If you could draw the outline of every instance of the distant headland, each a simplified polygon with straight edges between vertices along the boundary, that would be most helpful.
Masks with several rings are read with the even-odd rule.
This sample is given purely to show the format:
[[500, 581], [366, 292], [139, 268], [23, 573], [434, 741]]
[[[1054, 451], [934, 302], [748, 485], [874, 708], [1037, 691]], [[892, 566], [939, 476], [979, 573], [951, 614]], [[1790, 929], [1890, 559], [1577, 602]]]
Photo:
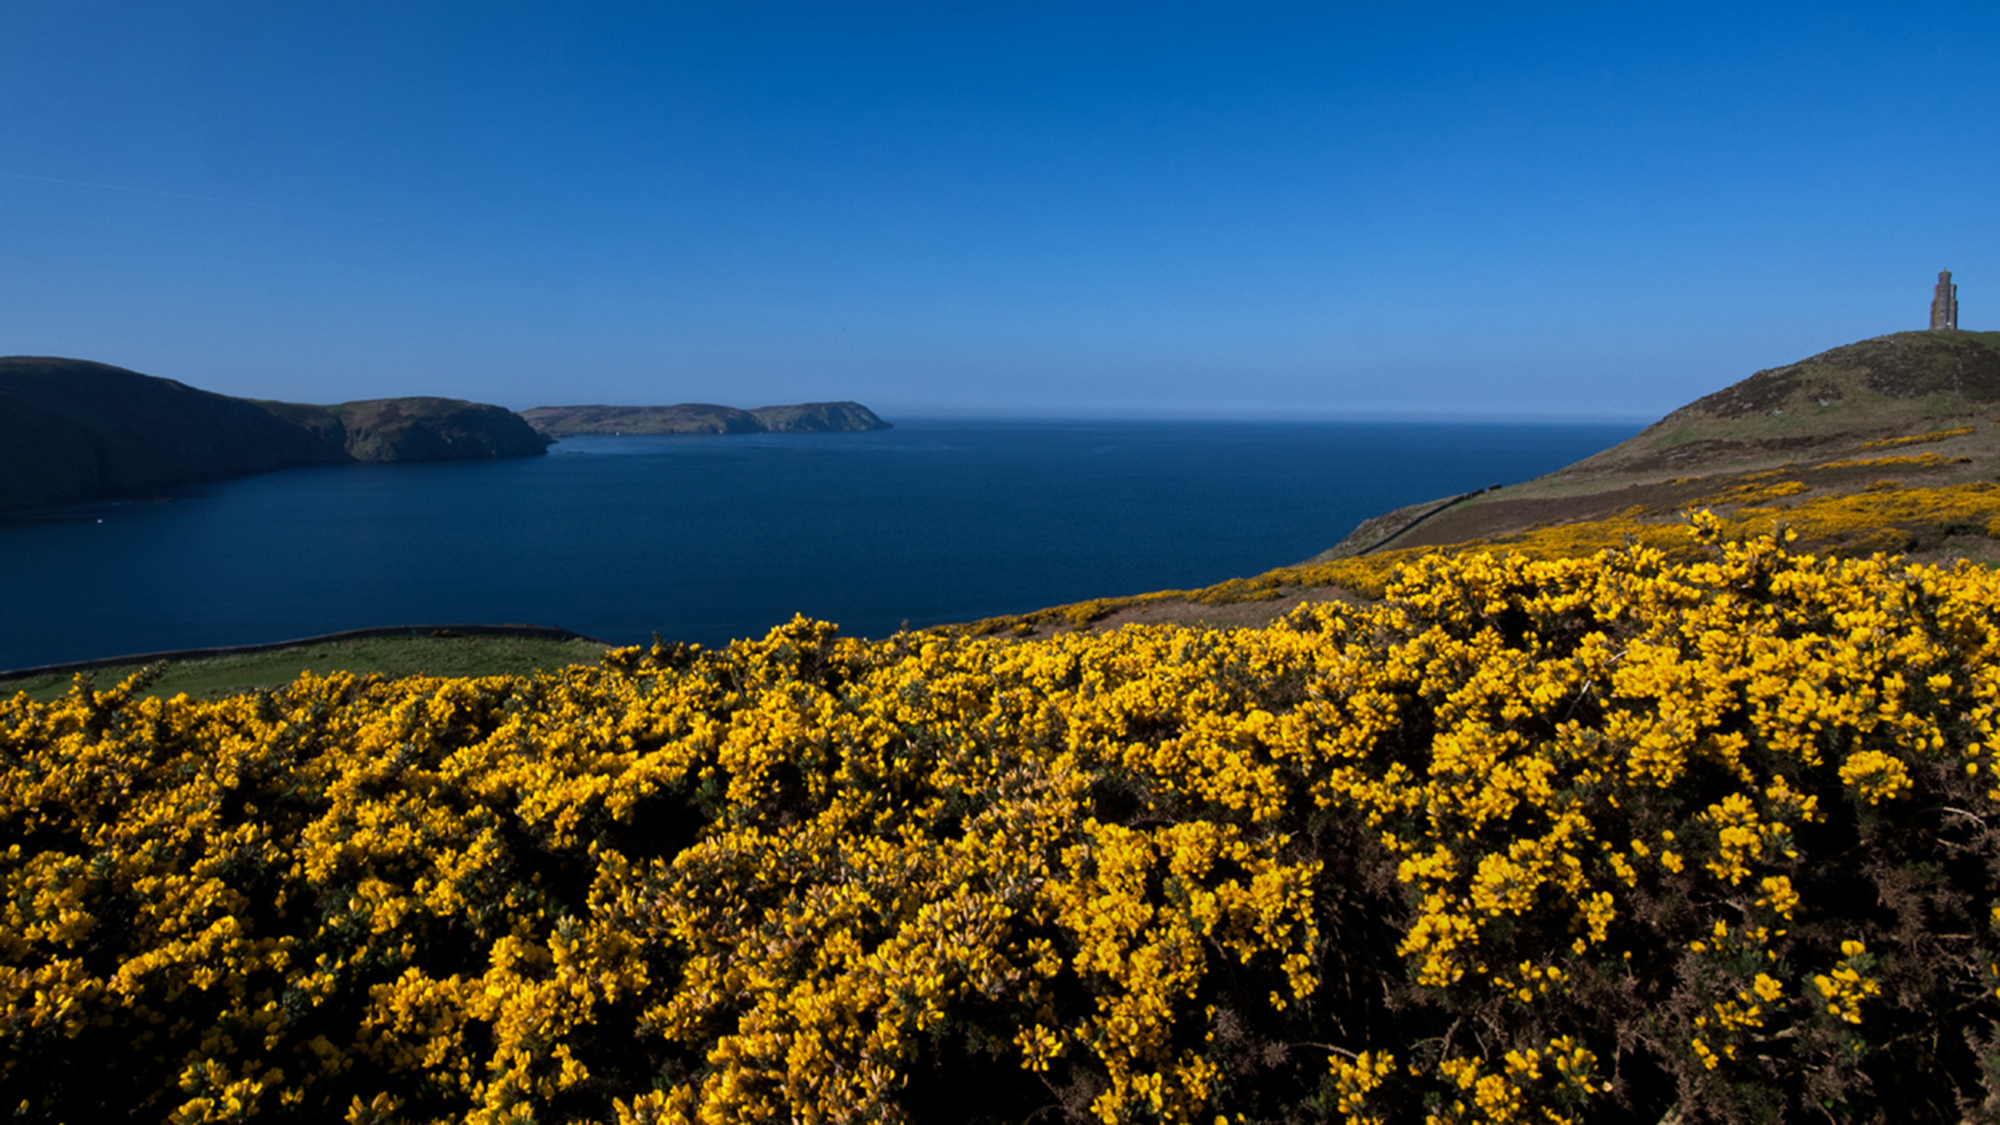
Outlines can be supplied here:
[[550, 441], [513, 413], [499, 406], [435, 397], [366, 400], [326, 406], [242, 399], [203, 391], [181, 383], [91, 361], [45, 357], [0, 357], [0, 510], [150, 493], [190, 483], [309, 465], [363, 462], [478, 460], [542, 455]]
[[888, 424], [856, 402], [815, 403], [744, 411], [715, 406], [541, 408], [524, 416], [495, 405], [435, 397], [406, 397], [316, 405], [230, 397], [102, 363], [54, 357], [0, 357], [0, 510], [154, 493], [186, 484], [303, 466], [330, 464], [480, 460], [540, 456], [558, 436], [593, 433], [706, 433], [863, 430], [887, 428]]
[[660, 406], [607, 406], [601, 405], [536, 407], [522, 412], [522, 416], [541, 433], [557, 438], [579, 435], [712, 435], [769, 432], [839, 432], [884, 430], [892, 427], [866, 406], [850, 401], [760, 407], [748, 410], [710, 404], [694, 403]]

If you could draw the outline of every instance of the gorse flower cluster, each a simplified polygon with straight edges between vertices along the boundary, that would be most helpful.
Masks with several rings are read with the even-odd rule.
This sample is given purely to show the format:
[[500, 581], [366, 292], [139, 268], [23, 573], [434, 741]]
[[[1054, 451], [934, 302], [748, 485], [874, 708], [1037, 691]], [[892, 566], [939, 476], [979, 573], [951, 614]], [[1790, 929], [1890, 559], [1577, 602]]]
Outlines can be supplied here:
[[1216, 605], [1274, 599], [1301, 588], [1336, 587], [1370, 598], [1381, 598], [1399, 570], [1432, 553], [1502, 552], [1537, 559], [1568, 559], [1635, 544], [1656, 548], [1672, 561], [1691, 562], [1700, 556], [1700, 547], [1684, 533], [1687, 508], [1706, 508], [1731, 537], [1784, 534], [1792, 545], [1818, 553], [1853, 557], [1933, 549], [1950, 543], [2000, 538], [2000, 485], [1985, 481], [1924, 487], [1889, 478], [1860, 483], [1828, 476], [1830, 470], [1906, 468], [1928, 471], [1953, 465], [1932, 455], [1930, 460], [1866, 459], [1710, 477], [1679, 478], [1665, 483], [1692, 486], [1693, 493], [1664, 507], [1635, 506], [1608, 518], [1555, 523], [1490, 540], [1472, 540], [1449, 547], [1394, 547], [1366, 554], [1279, 568], [1254, 577], [1228, 580], [1207, 588], [1101, 598], [939, 629], [971, 635], [1024, 635], [1039, 627], [1080, 628], [1118, 611], [1166, 600]]
[[2000, 771], [2000, 581], [1987, 571], [1796, 555], [1772, 539], [1727, 544], [1711, 519], [1700, 559], [1679, 563], [1644, 545], [1568, 561], [1479, 554], [1419, 559], [1370, 607], [1309, 604], [1261, 631], [1142, 627], [1024, 642], [912, 635], [861, 643], [805, 619], [718, 652], [661, 645], [531, 679], [305, 677], [282, 691], [213, 701], [137, 699], [137, 683], [0, 707], [0, 1089], [22, 1119], [739, 1122], [1058, 1120], [1117, 1122], [1751, 1120], [1817, 1115], [1958, 1120], [1983, 1102], [2000, 1063]]
[[1930, 431], [1918, 434], [1866, 441], [1861, 444], [1862, 450], [1871, 449], [1892, 448], [1905, 445], [1940, 442], [1955, 437], [1969, 435], [1977, 432], [1978, 427], [1966, 426], [1944, 430]]
[[[1712, 482], [1699, 504], [1715, 506], [1714, 518], [1734, 537], [1790, 533], [1791, 541], [1818, 553], [1855, 557], [1938, 546], [1953, 535], [1976, 539], [2000, 538], [2000, 485], [1982, 481], [1937, 487], [1908, 487], [1896, 479], [1883, 479], [1861, 487], [1814, 491], [1817, 473], [1830, 465], [1810, 469], [1742, 474], [1725, 486]], [[1494, 541], [1471, 543], [1455, 550], [1510, 552], [1540, 559], [1566, 559], [1633, 544], [1651, 546], [1677, 562], [1694, 562], [1701, 553], [1685, 534], [1680, 510], [1636, 507], [1615, 517], [1542, 527]], [[1214, 596], [1252, 586], [1332, 584], [1379, 598], [1399, 570], [1434, 550], [1407, 548], [1313, 565], [1280, 569], [1258, 579], [1224, 584], [1202, 594]], [[1882, 468], [1888, 464], [1880, 459], [1848, 465]]]

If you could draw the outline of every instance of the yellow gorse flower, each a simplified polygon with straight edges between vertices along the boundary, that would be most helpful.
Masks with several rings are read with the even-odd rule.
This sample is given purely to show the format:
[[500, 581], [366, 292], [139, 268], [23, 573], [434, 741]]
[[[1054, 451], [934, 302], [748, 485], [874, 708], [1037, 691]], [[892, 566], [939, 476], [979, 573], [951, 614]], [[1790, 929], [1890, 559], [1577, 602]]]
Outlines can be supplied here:
[[[1306, 605], [1264, 630], [1139, 628], [1030, 641], [911, 635], [863, 643], [804, 619], [717, 652], [663, 645], [528, 679], [303, 677], [283, 690], [211, 701], [137, 698], [137, 683], [0, 707], [0, 1081], [33, 1112], [75, 1116], [92, 1097], [184, 1123], [279, 1115], [383, 1121], [896, 1121], [962, 1072], [1102, 1122], [1263, 1119], [1310, 1098], [1347, 1121], [1577, 1121], [1626, 1097], [1600, 1061], [1642, 1051], [1695, 1094], [1776, 1066], [1839, 1074], [1874, 1050], [1869, 1021], [1921, 977], [1980, 1019], [2000, 1020], [1993, 889], [1915, 854], [1912, 839], [1977, 850], [1975, 826], [2000, 813], [2000, 582], [1984, 570], [1797, 556], [1773, 539], [1726, 543], [1718, 520], [1695, 520], [1706, 554], [1683, 562], [1645, 545], [1573, 560], [1486, 554], [1414, 558], [1373, 606]], [[1849, 913], [1854, 881], [1901, 863], [1897, 894], [1974, 935], [1897, 978], [1911, 943]], [[123, 1065], [86, 1085], [82, 1062], [115, 1049]]]

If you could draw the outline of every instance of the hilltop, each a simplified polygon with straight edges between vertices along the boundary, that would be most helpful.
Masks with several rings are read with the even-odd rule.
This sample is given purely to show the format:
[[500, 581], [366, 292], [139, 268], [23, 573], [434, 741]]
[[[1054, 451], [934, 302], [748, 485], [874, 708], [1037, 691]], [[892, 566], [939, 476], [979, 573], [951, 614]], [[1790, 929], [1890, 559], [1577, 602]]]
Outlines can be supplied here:
[[1393, 547], [1442, 546], [1612, 516], [1633, 509], [1674, 510], [1711, 497], [1728, 478], [1775, 471], [1805, 482], [1802, 498], [1845, 492], [1878, 481], [1891, 468], [1896, 479], [1933, 487], [1993, 479], [2000, 470], [2000, 332], [1908, 331], [1867, 339], [1753, 375], [1671, 412], [1626, 442], [1535, 480], [1452, 500], [1446, 497], [1368, 520], [1317, 562]]
[[1364, 521], [1334, 547], [1302, 563], [1203, 589], [1107, 598], [972, 623], [947, 630], [1029, 636], [1136, 622], [1258, 626], [1306, 601], [1379, 598], [1394, 570], [1430, 552], [1513, 551], [1541, 558], [1573, 557], [1635, 541], [1679, 551], [1689, 510], [1714, 510], [1734, 533], [1790, 532], [1801, 550], [1850, 557], [1890, 551], [1920, 561], [2000, 559], [2000, 333], [1942, 330], [1898, 333], [1867, 339], [1760, 372], [1675, 410], [1627, 441], [1534, 480], [1411, 505]]
[[498, 406], [431, 397], [368, 400], [325, 406], [233, 398], [106, 364], [54, 357], [0, 357], [0, 510], [154, 492], [185, 484], [314, 464], [488, 459], [542, 455], [549, 441], [518, 416]]
[[307, 421], [308, 425], [329, 430], [338, 425], [347, 458], [359, 462], [483, 460], [543, 455], [549, 442], [518, 415], [499, 406], [428, 396], [354, 401], [321, 408], [280, 403], [259, 404], [278, 413], [299, 416], [317, 410], [331, 419], [331, 423]]
[[749, 410], [711, 404], [695, 403], [655, 406], [617, 406], [595, 405], [535, 407], [521, 413], [539, 432], [555, 438], [579, 435], [707, 435], [770, 432], [842, 432], [880, 430], [892, 427], [867, 407], [850, 400], [761, 407]]

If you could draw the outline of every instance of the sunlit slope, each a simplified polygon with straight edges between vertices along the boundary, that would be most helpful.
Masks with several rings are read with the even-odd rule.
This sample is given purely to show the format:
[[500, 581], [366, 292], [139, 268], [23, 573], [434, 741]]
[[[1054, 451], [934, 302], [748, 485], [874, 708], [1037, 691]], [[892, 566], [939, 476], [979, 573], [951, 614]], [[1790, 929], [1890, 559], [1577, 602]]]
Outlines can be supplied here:
[[1479, 554], [1424, 559], [1371, 606], [1311, 606], [1260, 630], [1133, 629], [1029, 641], [921, 636], [857, 643], [803, 620], [719, 653], [667, 646], [527, 679], [305, 678], [279, 692], [203, 701], [89, 692], [0, 708], [0, 1085], [21, 1120], [327, 1121], [1366, 1121], [1959, 1120], [1991, 1098], [2000, 1063], [2000, 759], [2000, 582], [1990, 570], [1815, 559], [1765, 541], [1731, 546], [1709, 521], [1684, 565], [1646, 548], [1544, 563]]
[[[1542, 478], [1473, 497], [1431, 516], [1387, 542], [1396, 547], [1440, 545], [1504, 536], [1544, 525], [1609, 517], [1636, 507], [1665, 512], [1717, 495], [1724, 479], [1772, 469], [1792, 470], [1787, 479], [1806, 481], [1812, 496], [1845, 490], [1863, 473], [1829, 471], [1842, 463], [1882, 458], [1890, 450], [1936, 456], [1922, 465], [1898, 464], [1890, 475], [1929, 487], [1995, 479], [2000, 465], [2000, 332], [1901, 332], [1836, 348], [1791, 365], [1763, 371], [1674, 411], [1628, 441]], [[1372, 549], [1429, 506], [1421, 505], [1368, 523], [1326, 557]]]
[[1110, 597], [964, 625], [969, 632], [1029, 635], [1137, 621], [1236, 626], [1260, 624], [1303, 600], [1379, 597], [1394, 570], [1429, 552], [1506, 551], [1544, 559], [1571, 557], [1634, 541], [1684, 553], [1687, 513], [1710, 509], [1738, 535], [1787, 531], [1796, 549], [1847, 556], [1892, 552], [1920, 560], [2000, 561], [2000, 332], [1904, 332], [1838, 348], [1793, 365], [1763, 372], [1675, 411], [1628, 441], [1542, 478], [1462, 498], [1414, 505], [1367, 520], [1339, 544], [1307, 562], [1203, 589]]

